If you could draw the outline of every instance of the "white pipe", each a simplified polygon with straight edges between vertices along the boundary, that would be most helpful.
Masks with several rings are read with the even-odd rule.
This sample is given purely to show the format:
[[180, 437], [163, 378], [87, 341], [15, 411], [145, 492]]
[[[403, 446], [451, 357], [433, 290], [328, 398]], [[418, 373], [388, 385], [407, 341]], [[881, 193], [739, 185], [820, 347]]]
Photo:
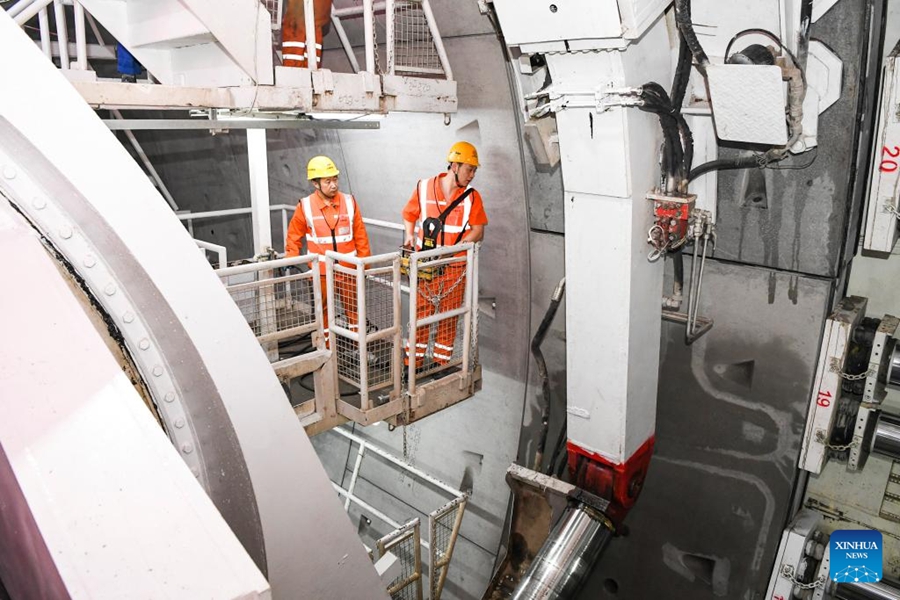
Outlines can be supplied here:
[[247, 129], [247, 146], [249, 169], [254, 247], [254, 255], [266, 254], [272, 246], [267, 153], [267, 138], [265, 129]]
[[404, 231], [404, 225], [392, 222], [380, 220], [375, 219], [363, 218], [365, 224], [383, 228], [401, 231]]
[[[361, 464], [365, 451], [365, 446], [360, 445], [358, 451], [352, 475], [350, 483], [347, 489], [348, 493], [352, 495], [354, 491], [356, 483], [358, 479]], [[348, 495], [344, 506], [345, 510], [349, 510], [351, 499]]]
[[194, 213], [184, 213], [177, 215], [179, 220], [186, 221], [201, 220], [199, 219], [213, 218], [246, 214], [250, 214], [252, 209], [250, 208], [237, 208], [235, 209], [223, 209], [219, 210]]
[[209, 250], [216, 253], [218, 258], [219, 269], [224, 269], [227, 265], [227, 249], [223, 246], [216, 244], [195, 239], [197, 246], [205, 250]]
[[[173, 210], [177, 211], [179, 208], [164, 183], [140, 145], [136, 138], [130, 130], [123, 130], [126, 136], [138, 155], [142, 163], [156, 183], [162, 195]], [[119, 110], [115, 109], [110, 111], [116, 119], [123, 119]], [[62, 43], [60, 46], [62, 53]]]
[[24, 25], [42, 9], [50, 5], [53, 0], [36, 0], [31, 2], [18, 14], [14, 18], [17, 25], [22, 26]]
[[43, 7], [38, 14], [39, 18], [40, 42], [44, 53], [51, 61], [53, 56], [52, 51], [52, 45], [50, 37], [49, 12], [46, 7]]
[[315, 22], [314, 5], [313, 0], [304, 0], [304, 9], [306, 40], [306, 46], [307, 68], [311, 70], [318, 70], [318, 53], [316, 47]]
[[88, 71], [85, 23], [85, 13], [84, 8], [78, 0], [74, 0], [75, 38], [76, 36], [76, 56], [77, 70]]
[[447, 81], [453, 80], [453, 77], [448, 56], [441, 37], [430, 5], [429, 0], [422, 0], [422, 6], [430, 31], [432, 35], [434, 44], [441, 62]]
[[315, 268], [318, 260], [318, 255], [303, 255], [299, 256], [267, 261], [245, 264], [230, 267], [217, 271], [217, 275], [221, 278], [264, 270], [272, 270], [283, 267], [300, 265], [305, 264], [310, 264], [310, 268]]
[[374, 23], [373, 0], [363, 0], [364, 14], [365, 53], [366, 57], [366, 71], [373, 74], [376, 72], [374, 50], [375, 39], [374, 32]]
[[335, 427], [333, 431], [347, 438], [360, 445], [365, 445], [367, 449], [375, 453], [389, 461], [401, 467], [402, 469], [414, 474], [424, 480], [456, 497], [461, 497], [465, 495], [462, 491], [457, 489], [425, 472], [403, 461], [399, 458], [387, 452], [365, 440], [347, 431], [341, 427]]
[[395, 73], [394, 32], [394, 0], [386, 0], [385, 5], [386, 42], [387, 66], [387, 72], [392, 75]]
[[53, 0], [56, 23], [56, 30], [60, 53], [60, 65], [62, 70], [69, 70], [70, 68], [68, 49], [67, 24], [64, 5], [61, 0]]
[[12, 18], [16, 17], [19, 14], [26, 8], [34, 2], [34, 0], [21, 0], [7, 10], [7, 14]]
[[[106, 46], [104, 39], [93, 17], [90, 13], [86, 13], [86, 18], [91, 29], [99, 45]], [[114, 56], [115, 54], [115, 50], [116, 49], [112, 48]]]
[[[365, 10], [363, 6], [354, 6], [335, 10], [332, 12], [340, 18], [356, 17], [364, 15]], [[373, 5], [373, 10], [380, 12], [386, 9], [386, 2], [375, 2]]]
[[333, 26], [341, 42], [342, 46], [353, 69], [354, 73], [359, 73], [360, 70], [358, 61], [352, 48], [352, 46], [340, 19], [337, 15], [332, 4], [331, 21]]

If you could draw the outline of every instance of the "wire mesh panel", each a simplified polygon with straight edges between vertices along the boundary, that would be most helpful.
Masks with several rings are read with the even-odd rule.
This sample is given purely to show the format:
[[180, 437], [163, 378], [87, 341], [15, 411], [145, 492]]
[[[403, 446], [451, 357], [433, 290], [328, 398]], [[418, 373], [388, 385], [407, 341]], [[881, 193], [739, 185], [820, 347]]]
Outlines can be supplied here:
[[[364, 411], [370, 409], [369, 394], [382, 388], [393, 387], [395, 396], [399, 396], [400, 376], [399, 368], [400, 346], [400, 304], [399, 259], [396, 253], [363, 259], [351, 258], [329, 252], [328, 265], [329, 278], [326, 310], [329, 314], [329, 333], [334, 341], [338, 378], [360, 389], [360, 409]], [[334, 257], [341, 257], [339, 263]]]
[[230, 275], [227, 269], [222, 276], [228, 291], [260, 342], [270, 342], [310, 332], [319, 327], [316, 311], [316, 273], [309, 271], [303, 273], [285, 274], [281, 268], [272, 269], [264, 263], [259, 263], [256, 270]]
[[395, 0], [394, 5], [393, 17], [394, 39], [394, 69], [396, 73], [419, 74], [445, 74], [442, 66], [421, 0]]
[[283, 0], [263, 0], [263, 4], [270, 14], [271, 16], [272, 30], [276, 31], [280, 30], [282, 25], [283, 5]]
[[431, 600], [439, 600], [446, 578], [467, 501], [466, 497], [462, 496], [454, 499], [429, 515], [430, 535], [430, 544], [429, 577], [431, 592]]
[[422, 585], [420, 523], [418, 517], [397, 530], [377, 541], [376, 546], [378, 558], [389, 552], [397, 556], [401, 566], [401, 573], [388, 585], [388, 592], [394, 600], [423, 600]]
[[461, 365], [466, 358], [472, 367], [472, 351], [466, 344], [471, 344], [472, 330], [471, 310], [472, 304], [471, 291], [474, 278], [471, 274], [474, 263], [471, 250], [460, 252], [455, 249], [443, 249], [421, 253], [413, 253], [410, 258], [416, 264], [415, 299], [415, 319], [411, 319], [407, 349], [407, 364], [413, 365], [411, 346], [415, 349], [415, 374], [418, 379], [434, 373]]

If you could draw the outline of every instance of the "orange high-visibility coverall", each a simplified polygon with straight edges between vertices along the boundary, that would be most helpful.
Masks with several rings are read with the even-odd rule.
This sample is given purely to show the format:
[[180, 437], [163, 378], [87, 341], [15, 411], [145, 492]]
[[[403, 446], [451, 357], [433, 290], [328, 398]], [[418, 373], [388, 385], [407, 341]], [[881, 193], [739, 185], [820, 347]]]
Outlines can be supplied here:
[[[284, 66], [295, 67], [308, 67], [308, 61], [304, 5], [304, 0], [285, 0], [283, 12], [282, 33], [282, 60]], [[315, 55], [318, 67], [321, 61], [322, 44], [323, 34], [322, 29], [331, 19], [332, 0], [314, 0], [315, 33], [316, 37], [315, 46]]]

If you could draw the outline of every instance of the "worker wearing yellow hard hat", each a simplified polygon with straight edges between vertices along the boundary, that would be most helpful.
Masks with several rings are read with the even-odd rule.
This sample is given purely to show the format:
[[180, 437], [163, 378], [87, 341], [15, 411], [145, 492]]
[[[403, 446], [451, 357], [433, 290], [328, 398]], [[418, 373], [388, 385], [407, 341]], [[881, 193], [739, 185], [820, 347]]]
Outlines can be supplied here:
[[[481, 241], [488, 221], [480, 194], [470, 185], [480, 165], [477, 150], [470, 142], [460, 141], [452, 145], [447, 155], [448, 166], [446, 171], [428, 179], [420, 180], [402, 212], [405, 231], [404, 246], [410, 249], [425, 249]], [[419, 293], [423, 298], [440, 298], [439, 308], [434, 302], [422, 301], [417, 303], [417, 321], [422, 320], [438, 311], [445, 312], [458, 308], [463, 304], [465, 270], [463, 265], [452, 265], [444, 268], [431, 279], [422, 278], [418, 279]], [[453, 360], [457, 329], [455, 317], [438, 321], [431, 359], [438, 364], [446, 364]], [[416, 333], [410, 332], [410, 337], [415, 336], [415, 368], [421, 368], [426, 357], [430, 332], [429, 327], [420, 327]], [[407, 365], [412, 362], [407, 355]]]
[[[323, 156], [315, 156], [307, 163], [307, 178], [314, 187], [313, 193], [301, 199], [290, 222], [285, 243], [285, 257], [299, 256], [303, 239], [307, 243], [307, 253], [323, 256], [329, 250], [349, 256], [366, 257], [371, 255], [368, 237], [358, 205], [354, 197], [339, 191], [339, 170], [330, 158]], [[334, 276], [334, 292], [343, 307], [346, 328], [356, 332], [358, 326], [356, 277], [335, 271]], [[328, 305], [324, 300], [326, 291], [325, 264], [322, 260], [320, 266], [323, 300], [323, 312], [326, 341], [329, 333]]]

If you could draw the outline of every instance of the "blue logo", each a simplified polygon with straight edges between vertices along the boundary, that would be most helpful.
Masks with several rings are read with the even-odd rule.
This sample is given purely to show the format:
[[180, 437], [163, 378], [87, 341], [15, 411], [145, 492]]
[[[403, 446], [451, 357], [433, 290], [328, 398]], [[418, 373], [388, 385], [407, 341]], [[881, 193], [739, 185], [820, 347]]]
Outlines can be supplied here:
[[882, 547], [883, 538], [881, 532], [870, 530], [836, 530], [830, 536], [830, 567], [829, 576], [833, 581], [841, 583], [851, 582], [872, 583], [880, 581], [882, 577], [883, 558]]

